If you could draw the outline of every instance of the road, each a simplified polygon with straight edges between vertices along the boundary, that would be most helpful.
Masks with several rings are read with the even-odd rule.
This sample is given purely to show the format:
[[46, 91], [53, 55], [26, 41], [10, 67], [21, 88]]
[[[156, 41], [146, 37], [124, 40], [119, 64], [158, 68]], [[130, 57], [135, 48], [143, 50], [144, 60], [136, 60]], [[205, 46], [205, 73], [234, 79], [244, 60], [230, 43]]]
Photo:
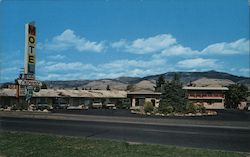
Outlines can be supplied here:
[[[170, 117], [166, 117], [164, 118], [171, 119], [184, 119], [197, 120], [216, 121], [249, 121], [250, 123], [250, 113], [249, 111], [231, 110], [217, 110], [218, 115], [214, 116], [207, 116], [187, 117], [174, 117], [176, 116]], [[91, 109], [89, 110], [55, 110], [52, 112], [57, 113], [71, 114], [84, 115], [93, 115], [108, 116], [112, 117], [112, 116], [131, 117], [147, 117], [145, 116], [133, 114], [128, 110], [122, 109], [113, 110], [101, 109]], [[164, 117], [154, 116], [149, 116], [152, 118], [158, 118], [162, 119]]]
[[[231, 127], [198, 125], [170, 125], [157, 123], [155, 124], [149, 124], [142, 122], [135, 123], [125, 122], [124, 121], [120, 122], [94, 121], [84, 120], [85, 121], [67, 120], [44, 119], [26, 118], [1, 117], [0, 122], [0, 129], [5, 130], [23, 131], [45, 133], [60, 135], [65, 135], [90, 138], [97, 138], [112, 139], [123, 140], [132, 142], [145, 143], [162, 144], [179, 146], [201, 148], [236, 151], [246, 152], [250, 152], [250, 130], [249, 126], [245, 127]], [[178, 120], [179, 122], [183, 120]]]

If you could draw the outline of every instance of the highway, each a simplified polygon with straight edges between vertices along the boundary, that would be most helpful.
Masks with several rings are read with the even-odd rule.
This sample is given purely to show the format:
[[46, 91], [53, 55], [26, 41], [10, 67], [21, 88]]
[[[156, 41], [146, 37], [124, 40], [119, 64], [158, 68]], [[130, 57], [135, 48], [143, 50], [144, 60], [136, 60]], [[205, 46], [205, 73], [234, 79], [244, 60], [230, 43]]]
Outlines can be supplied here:
[[[94, 120], [94, 121], [86, 119], [82, 121], [78, 120], [66, 120], [46, 119], [11, 117], [0, 117], [0, 129], [3, 130], [21, 131], [45, 133], [58, 135], [77, 136], [77, 137], [109, 139], [121, 140], [138, 143], [145, 143], [162, 144], [178, 146], [224, 150], [246, 152], [250, 152], [250, 130], [249, 125], [246, 127], [235, 127], [225, 126], [227, 127], [212, 125], [214, 126], [198, 125], [191, 125], [173, 124], [173, 120], [171, 125], [158, 123], [154, 124], [146, 123], [143, 122], [133, 123], [129, 120], [118, 122], [111, 122]], [[178, 123], [183, 120], [179, 120], [175, 122]], [[94, 117], [98, 119], [98, 115]], [[147, 118], [142, 119], [147, 121]], [[132, 118], [131, 121], [135, 121]]]

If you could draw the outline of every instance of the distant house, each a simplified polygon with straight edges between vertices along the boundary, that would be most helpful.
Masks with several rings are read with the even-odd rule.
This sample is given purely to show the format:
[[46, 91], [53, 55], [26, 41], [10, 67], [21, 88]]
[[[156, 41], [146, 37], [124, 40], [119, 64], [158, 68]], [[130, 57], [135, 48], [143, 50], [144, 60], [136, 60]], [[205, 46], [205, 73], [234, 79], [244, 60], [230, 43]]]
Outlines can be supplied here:
[[225, 87], [192, 87], [186, 86], [188, 87], [183, 87], [183, 89], [187, 90], [188, 98], [189, 100], [195, 104], [199, 105], [203, 105], [206, 109], [224, 109], [225, 94], [224, 93], [229, 89]]
[[127, 93], [127, 97], [130, 98], [131, 102], [131, 106], [132, 108], [136, 108], [142, 106], [144, 106], [144, 103], [147, 102], [152, 102], [153, 106], [158, 107], [159, 107], [160, 97], [161, 93], [157, 92], [147, 91], [137, 91], [135, 92], [129, 92]]
[[[91, 105], [95, 100], [95, 102], [97, 101], [103, 103], [106, 101], [115, 103], [115, 104], [122, 100], [127, 98], [127, 92], [123, 91], [108, 90], [78, 90], [56, 89], [42, 89], [38, 92], [34, 92], [32, 97], [31, 100], [31, 104], [37, 105], [40, 104], [44, 104], [53, 105], [62, 103], [63, 104], [67, 104], [73, 106], [83, 105], [83, 104], [87, 105]], [[0, 89], [0, 105], [5, 105], [10, 106], [10, 105], [26, 103], [25, 101], [25, 97], [17, 97], [16, 94], [16, 89]]]

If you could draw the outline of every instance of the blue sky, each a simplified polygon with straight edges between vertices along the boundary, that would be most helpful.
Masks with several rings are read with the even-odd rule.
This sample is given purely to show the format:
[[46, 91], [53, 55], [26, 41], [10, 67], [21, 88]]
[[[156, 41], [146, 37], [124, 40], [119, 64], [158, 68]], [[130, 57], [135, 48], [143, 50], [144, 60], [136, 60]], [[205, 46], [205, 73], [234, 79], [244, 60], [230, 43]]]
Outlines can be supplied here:
[[0, 0], [0, 82], [13, 81], [18, 75], [19, 69], [23, 67], [24, 55], [24, 24], [35, 20], [37, 28], [37, 52], [36, 78], [42, 80], [64, 80], [87, 79], [114, 78], [122, 76], [144, 76], [172, 71], [199, 71], [216, 70], [242, 76], [249, 76], [249, 8], [247, 0], [135, 0], [67, 0], [55, 1], [40, 0], [36, 1]]

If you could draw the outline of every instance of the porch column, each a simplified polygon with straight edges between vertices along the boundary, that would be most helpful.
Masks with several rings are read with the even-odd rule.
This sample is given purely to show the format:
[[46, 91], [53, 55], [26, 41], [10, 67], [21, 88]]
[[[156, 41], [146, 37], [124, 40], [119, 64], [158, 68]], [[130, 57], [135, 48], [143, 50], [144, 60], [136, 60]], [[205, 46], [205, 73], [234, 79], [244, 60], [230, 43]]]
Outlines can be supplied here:
[[134, 97], [132, 97], [132, 107], [135, 107], [136, 106], [136, 102]]

